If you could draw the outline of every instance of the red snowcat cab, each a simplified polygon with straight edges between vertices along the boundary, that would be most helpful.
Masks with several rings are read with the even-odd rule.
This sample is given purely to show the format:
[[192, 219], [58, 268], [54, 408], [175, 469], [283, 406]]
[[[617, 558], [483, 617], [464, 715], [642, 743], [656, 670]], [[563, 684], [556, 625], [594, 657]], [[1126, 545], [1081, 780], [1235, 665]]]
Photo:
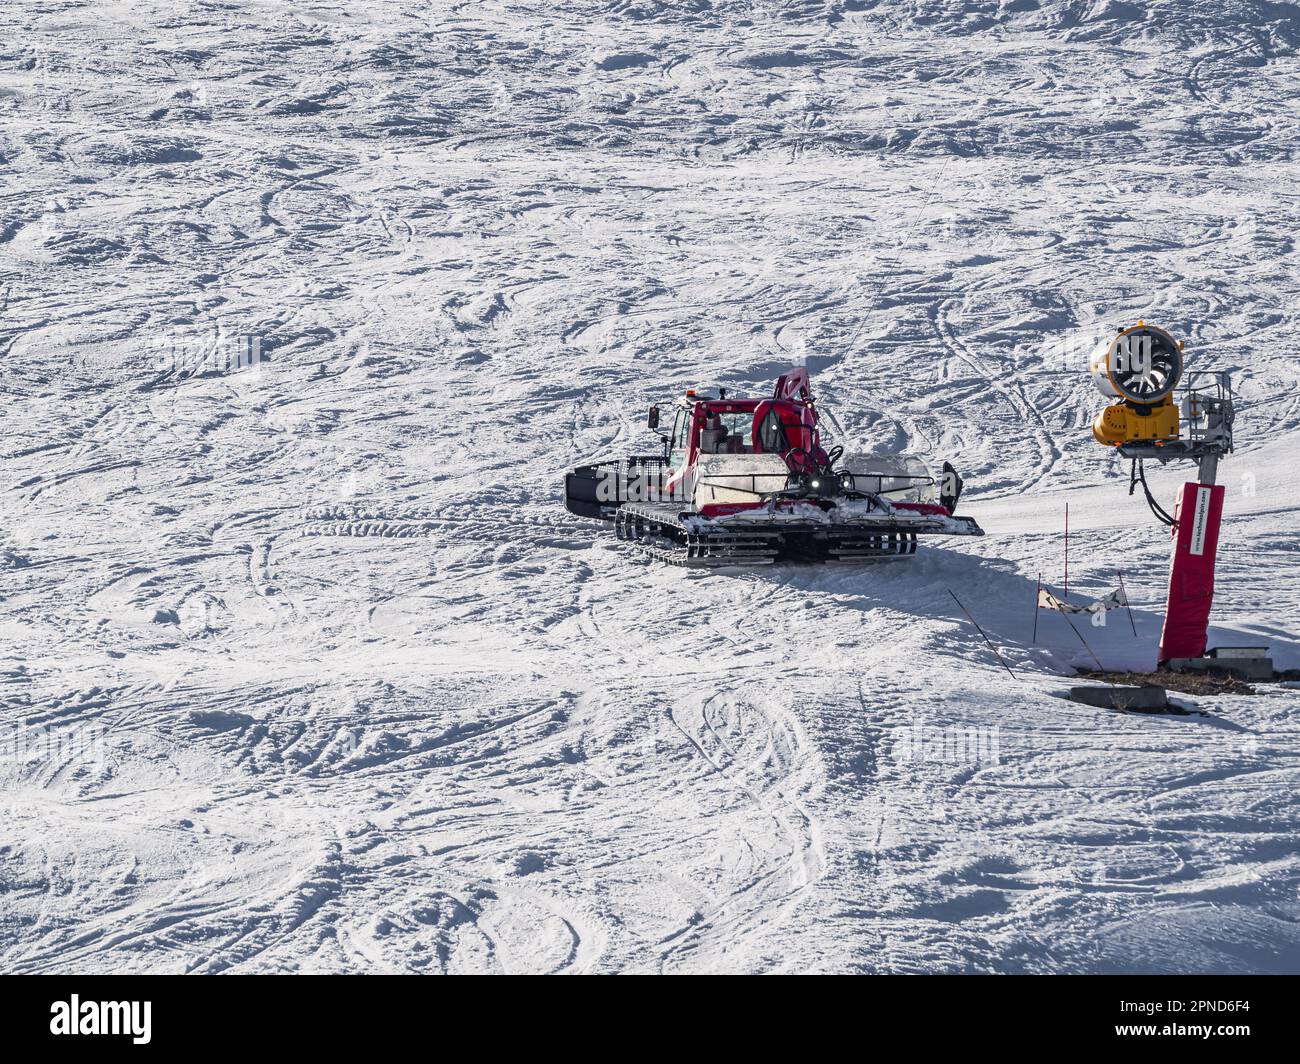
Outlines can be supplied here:
[[[937, 480], [919, 459], [906, 455], [846, 455], [842, 447], [823, 448], [807, 369], [797, 368], [780, 377], [770, 399], [731, 399], [722, 388], [708, 394], [690, 390], [674, 404], [675, 419], [659, 456], [639, 456], [580, 467], [566, 476], [565, 507], [574, 514], [615, 522], [617, 536], [662, 561], [691, 566], [753, 565], [784, 561], [874, 561], [914, 555], [918, 535], [983, 535], [973, 518], [953, 516], [963, 482], [947, 462]], [[661, 414], [657, 405], [650, 410], [649, 427], [658, 430]]]

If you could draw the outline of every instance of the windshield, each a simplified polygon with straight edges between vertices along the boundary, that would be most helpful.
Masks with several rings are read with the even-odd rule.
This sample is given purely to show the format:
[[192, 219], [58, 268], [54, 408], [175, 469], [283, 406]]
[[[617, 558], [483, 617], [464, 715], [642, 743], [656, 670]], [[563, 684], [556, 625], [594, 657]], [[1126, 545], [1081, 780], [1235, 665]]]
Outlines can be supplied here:
[[688, 429], [690, 424], [690, 417], [686, 411], [678, 409], [671, 437], [669, 463], [669, 469], [680, 470], [685, 462]]

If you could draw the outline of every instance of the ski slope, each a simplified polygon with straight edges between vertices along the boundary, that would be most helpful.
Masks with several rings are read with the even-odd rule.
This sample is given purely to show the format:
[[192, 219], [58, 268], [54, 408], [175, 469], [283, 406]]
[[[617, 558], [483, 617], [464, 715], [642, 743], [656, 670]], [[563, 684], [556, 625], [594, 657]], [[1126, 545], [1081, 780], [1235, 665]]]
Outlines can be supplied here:
[[[1064, 507], [1070, 506], [1070, 592], [1108, 593], [1122, 571], [1135, 611], [1085, 635], [1110, 667], [1153, 665], [1167, 579], [1168, 537], [1087, 428], [1103, 402], [1082, 371], [1093, 342], [1142, 317], [1185, 339], [1191, 368], [1232, 368], [1239, 400], [1211, 642], [1267, 643], [1279, 668], [1300, 666], [1296, 475], [1300, 470], [1296, 136], [1300, 126], [1296, 6], [1246, 1], [617, 0], [461, 3], [45, 3], [0, 10], [0, 915], [0, 970], [15, 972], [1174, 972], [1300, 971], [1300, 701], [1291, 689], [1199, 703], [1208, 716], [1148, 719], [1096, 710], [1058, 698], [1089, 657], [1059, 616], [1031, 616], [1037, 576], [1061, 589]], [[565, 469], [657, 446], [644, 411], [699, 383], [761, 393], [792, 363], [806, 363], [837, 442], [953, 460], [985, 539], [936, 541], [907, 564], [702, 574], [645, 564], [560, 505]], [[1001, 668], [950, 596], [967, 606], [1016, 673]], [[1150, 474], [1166, 504], [1189, 469]]]

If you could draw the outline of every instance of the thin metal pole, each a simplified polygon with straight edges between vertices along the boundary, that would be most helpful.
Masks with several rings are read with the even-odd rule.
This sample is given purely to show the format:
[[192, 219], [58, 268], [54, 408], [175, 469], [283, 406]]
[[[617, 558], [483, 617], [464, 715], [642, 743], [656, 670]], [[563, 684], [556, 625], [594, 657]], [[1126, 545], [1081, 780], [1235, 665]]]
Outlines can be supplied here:
[[1037, 629], [1038, 625], [1039, 602], [1041, 587], [1041, 571], [1037, 575], [1036, 588], [1033, 607], [1033, 637], [1032, 642], [1036, 644]]
[[1018, 679], [1000, 653], [992, 643], [987, 635], [950, 589], [947, 589], [950, 595], [954, 600], [962, 611], [976, 628], [984, 639], [986, 643], [1009, 674], [1014, 679]]
[[1065, 504], [1064, 554], [1064, 580], [1063, 597], [1068, 600], [1068, 556], [1069, 534], [1068, 511], [1068, 500]]
[[1117, 577], [1119, 578], [1121, 591], [1124, 596], [1126, 610], [1129, 617], [1134, 636], [1137, 635], [1131, 608], [1121, 572], [1117, 569]]
[[1073, 623], [1065, 612], [1061, 610], [1061, 614], [1078, 637], [1093, 659], [1096, 663], [1100, 672], [1106, 671], [1100, 660], [1092, 649], [1087, 643], [1079, 630]]

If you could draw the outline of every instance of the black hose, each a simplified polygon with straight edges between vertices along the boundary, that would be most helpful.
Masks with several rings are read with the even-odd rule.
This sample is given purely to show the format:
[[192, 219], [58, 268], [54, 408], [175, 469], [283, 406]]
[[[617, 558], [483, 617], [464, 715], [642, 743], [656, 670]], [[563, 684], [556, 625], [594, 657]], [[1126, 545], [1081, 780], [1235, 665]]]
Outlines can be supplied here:
[[1129, 495], [1133, 494], [1136, 486], [1140, 483], [1143, 489], [1147, 503], [1153, 514], [1164, 524], [1172, 528], [1177, 528], [1178, 522], [1163, 509], [1155, 499], [1147, 483], [1143, 465], [1139, 459], [1133, 459], [1131, 469]]

